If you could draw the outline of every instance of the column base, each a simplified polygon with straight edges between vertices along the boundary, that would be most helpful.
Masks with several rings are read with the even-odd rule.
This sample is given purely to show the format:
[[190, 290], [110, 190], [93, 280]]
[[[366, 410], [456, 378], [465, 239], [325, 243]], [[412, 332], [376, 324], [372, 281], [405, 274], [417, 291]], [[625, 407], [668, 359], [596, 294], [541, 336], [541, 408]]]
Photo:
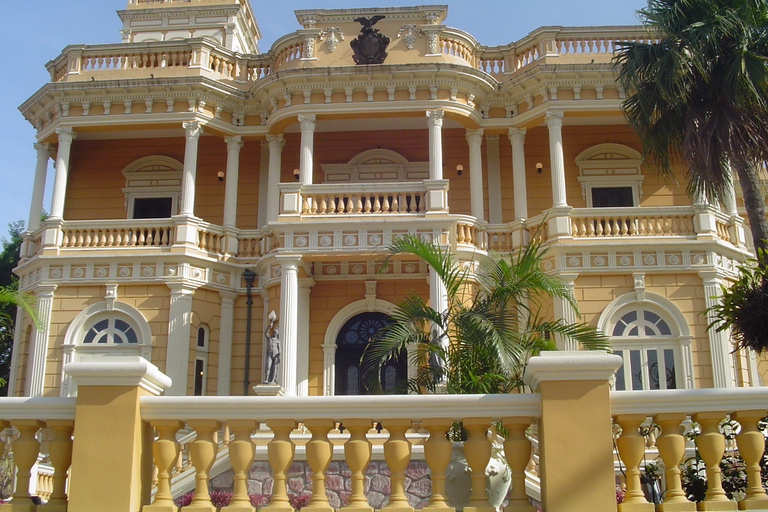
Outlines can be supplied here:
[[294, 512], [293, 507], [288, 503], [279, 503], [274, 505], [270, 504], [260, 508], [258, 512]]
[[710, 502], [704, 501], [697, 503], [697, 510], [702, 511], [734, 511], [738, 510], [738, 506], [737, 502], [732, 501], [728, 500], [729, 501], [714, 501]]
[[36, 512], [38, 506], [34, 504], [30, 498], [18, 498], [15, 500], [13, 500], [9, 503], [0, 506], [0, 509], [4, 512]]
[[142, 512], [178, 512], [179, 507], [175, 505], [172, 501], [166, 501], [158, 503], [153, 503], [142, 507]]
[[692, 512], [696, 511], [696, 504], [692, 502], [687, 501], [683, 502], [663, 503], [656, 505], [656, 510], [659, 512]]
[[188, 506], [182, 507], [179, 510], [182, 512], [217, 512], [217, 508], [210, 502], [203, 502], [201, 503], [192, 503]]
[[618, 504], [618, 512], [654, 512], [655, 508], [654, 504], [647, 502], [643, 503], [624, 503]]
[[768, 496], [757, 499], [749, 499], [743, 500], [738, 502], [738, 510], [747, 510], [755, 512], [768, 512]]
[[326, 504], [308, 505], [302, 508], [303, 511], [310, 512], [333, 512], [336, 510], [327, 503]]
[[339, 512], [374, 512], [374, 510], [371, 506], [366, 503], [353, 503], [342, 507], [339, 510]]
[[285, 394], [285, 390], [279, 385], [275, 384], [260, 384], [252, 387], [257, 396], [282, 396]]
[[255, 512], [255, 508], [249, 504], [233, 504], [220, 508], [221, 512]]
[[444, 502], [440, 502], [442, 503], [431, 504], [424, 507], [422, 509], [423, 512], [455, 512], [455, 508], [450, 506]]
[[488, 505], [482, 505], [478, 506], [465, 506], [463, 510], [465, 512], [496, 512], [497, 509], [495, 507]]
[[414, 512], [414, 508], [407, 505], [395, 505], [391, 506], [387, 505], [380, 509], [381, 512]]

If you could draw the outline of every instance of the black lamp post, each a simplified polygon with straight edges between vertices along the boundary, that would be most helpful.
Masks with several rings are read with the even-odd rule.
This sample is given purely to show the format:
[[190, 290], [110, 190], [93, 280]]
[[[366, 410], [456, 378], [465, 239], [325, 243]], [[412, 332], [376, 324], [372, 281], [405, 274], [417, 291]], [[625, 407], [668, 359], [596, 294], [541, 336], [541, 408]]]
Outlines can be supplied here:
[[244, 374], [244, 382], [243, 395], [246, 396], [249, 394], [250, 381], [249, 377], [250, 369], [251, 328], [252, 291], [252, 287], [256, 274], [251, 269], [246, 269], [243, 273], [243, 278], [246, 285], [246, 295], [247, 299], [246, 304], [247, 308], [246, 315], [245, 357]]

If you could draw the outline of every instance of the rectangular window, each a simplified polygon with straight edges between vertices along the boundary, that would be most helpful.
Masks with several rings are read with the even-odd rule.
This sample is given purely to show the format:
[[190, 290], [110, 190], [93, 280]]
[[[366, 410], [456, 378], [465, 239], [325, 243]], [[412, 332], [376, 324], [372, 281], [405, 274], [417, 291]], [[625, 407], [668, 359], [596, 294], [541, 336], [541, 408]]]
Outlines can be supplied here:
[[194, 396], [202, 396], [205, 391], [205, 363], [204, 359], [198, 358], [195, 361], [194, 388], [193, 392]]
[[626, 347], [622, 350], [614, 350], [614, 354], [621, 356], [624, 360], [624, 365], [616, 372], [615, 389], [619, 391], [628, 390], [646, 390], [677, 389], [674, 355], [674, 350], [670, 348], [644, 348], [638, 349]]
[[591, 191], [592, 207], [600, 208], [619, 207], [634, 207], [633, 191], [632, 187], [592, 187]]
[[173, 199], [170, 197], [153, 197], [149, 198], [135, 198], [133, 208], [133, 219], [145, 219], [168, 218], [172, 217], [172, 211]]

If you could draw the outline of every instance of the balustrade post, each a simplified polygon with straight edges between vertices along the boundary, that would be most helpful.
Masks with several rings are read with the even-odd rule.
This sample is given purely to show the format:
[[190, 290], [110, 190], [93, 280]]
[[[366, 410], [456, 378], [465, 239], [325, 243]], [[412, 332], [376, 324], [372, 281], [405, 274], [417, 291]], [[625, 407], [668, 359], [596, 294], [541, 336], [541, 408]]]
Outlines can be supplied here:
[[675, 511], [696, 511], [696, 505], [687, 500], [682, 488], [680, 464], [684, 456], [685, 450], [685, 440], [680, 431], [680, 423], [685, 419], [685, 415], [680, 413], [661, 413], [654, 416], [654, 421], [660, 426], [662, 431], [656, 442], [658, 450], [664, 464], [664, 471], [667, 490], [664, 496], [664, 502], [656, 506], [659, 512]]
[[626, 490], [623, 502], [618, 505], [619, 512], [653, 512], [656, 508], [645, 499], [641, 486], [639, 466], [645, 453], [645, 439], [639, 432], [640, 424], [646, 420], [646, 415], [640, 414], [616, 415], [615, 421], [622, 428], [622, 433], [616, 442], [620, 458], [626, 468]]
[[344, 445], [345, 459], [351, 473], [351, 492], [347, 505], [340, 509], [346, 511], [374, 512], [372, 508], [368, 503], [364, 490], [364, 474], [370, 461], [372, 448], [370, 443], [366, 436], [367, 431], [371, 428], [372, 422], [368, 419], [345, 419], [342, 424], [350, 433], [350, 437]]
[[295, 447], [290, 438], [290, 433], [298, 426], [294, 420], [272, 420], [267, 422], [268, 427], [273, 431], [274, 436], [267, 446], [268, 459], [273, 472], [273, 493], [268, 505], [261, 508], [259, 512], [292, 512], [294, 508], [290, 505], [286, 489], [286, 474], [293, 460]]
[[384, 444], [384, 455], [386, 463], [390, 470], [391, 488], [388, 503], [382, 510], [388, 512], [413, 512], [415, 508], [411, 507], [405, 494], [404, 484], [405, 480], [405, 471], [410, 461], [411, 453], [411, 445], [405, 436], [406, 431], [412, 426], [411, 420], [405, 419], [389, 420], [383, 424], [389, 433], [389, 438]]
[[157, 469], [157, 485], [153, 503], [143, 507], [142, 512], [178, 512], [178, 507], [174, 504], [170, 483], [172, 469], [176, 467], [180, 452], [180, 445], [176, 439], [176, 432], [184, 426], [183, 422], [176, 420], [155, 420], [150, 423], [157, 431], [157, 438], [154, 442], [152, 448], [154, 462]]
[[707, 480], [706, 498], [697, 506], [698, 510], [737, 510], [737, 504], [728, 499], [722, 486], [720, 464], [725, 448], [725, 440], [718, 428], [720, 421], [726, 417], [726, 412], [704, 412], [693, 415], [692, 419], [699, 423], [701, 431], [695, 440], [698, 451], [705, 463]]
[[472, 490], [468, 505], [464, 507], [464, 512], [495, 512], [495, 508], [488, 501], [486, 490], [486, 479], [485, 470], [490, 460], [492, 452], [492, 446], [487, 437], [487, 431], [491, 423], [491, 418], [467, 418], [462, 422], [469, 435], [464, 444], [465, 457], [471, 470]]
[[333, 508], [329, 504], [326, 493], [325, 479], [327, 469], [332, 459], [333, 447], [327, 436], [328, 432], [335, 426], [333, 421], [324, 419], [306, 420], [305, 425], [313, 435], [306, 446], [307, 462], [312, 472], [312, 496], [307, 506], [302, 509], [306, 512], [333, 512]]
[[10, 424], [18, 430], [19, 436], [12, 444], [13, 462], [17, 469], [16, 476], [16, 483], [10, 508], [10, 512], [34, 512], [36, 507], [31, 498], [29, 490], [32, 476], [31, 471], [37, 460], [40, 448], [40, 444], [36, 437], [37, 431], [46, 425], [42, 422], [35, 420], [12, 420]]
[[750, 410], [746, 411], [738, 411], [732, 415], [732, 419], [738, 421], [741, 426], [740, 433], [735, 436], [739, 452], [745, 463], [747, 476], [747, 486], [745, 498], [739, 504], [739, 510], [763, 510], [768, 509], [768, 497], [761, 483], [761, 471], [760, 462], [765, 449], [765, 438], [762, 432], [758, 429], [757, 424], [766, 414], [766, 410]]
[[254, 458], [254, 444], [250, 436], [257, 426], [256, 420], [231, 420], [227, 422], [227, 426], [234, 434], [234, 440], [228, 443], [229, 458], [234, 474], [233, 495], [228, 506], [222, 508], [222, 512], [254, 512], [255, 508], [251, 505], [247, 487], [248, 474]]
[[221, 427], [221, 423], [215, 420], [190, 420], [187, 425], [196, 432], [196, 438], [190, 445], [189, 451], [191, 460], [195, 470], [195, 494], [190, 505], [181, 508], [182, 512], [195, 511], [216, 512], [216, 507], [212, 504], [209, 493], [208, 483], [211, 469], [215, 460], [218, 449], [216, 434]]
[[421, 424], [429, 433], [429, 438], [424, 447], [425, 459], [430, 470], [430, 476], [432, 484], [432, 492], [427, 506], [423, 510], [431, 512], [453, 512], [454, 508], [447, 505], [445, 495], [445, 472], [450, 462], [452, 445], [445, 435], [453, 422], [447, 418], [424, 419]]
[[504, 512], [532, 512], [536, 510], [530, 502], [526, 493], [526, 477], [525, 470], [531, 458], [531, 443], [526, 434], [526, 430], [531, 424], [531, 417], [511, 417], [503, 419], [502, 423], [508, 434], [504, 442], [504, 451], [506, 459], [511, 471], [511, 488], [508, 505], [504, 508]]
[[72, 460], [72, 433], [75, 425], [73, 420], [49, 420], [46, 426], [54, 431], [54, 437], [49, 443], [49, 458], [54, 468], [54, 473], [52, 477], [52, 484], [51, 493], [48, 502], [40, 509], [49, 512], [66, 512], [68, 506], [66, 488], [68, 471]]

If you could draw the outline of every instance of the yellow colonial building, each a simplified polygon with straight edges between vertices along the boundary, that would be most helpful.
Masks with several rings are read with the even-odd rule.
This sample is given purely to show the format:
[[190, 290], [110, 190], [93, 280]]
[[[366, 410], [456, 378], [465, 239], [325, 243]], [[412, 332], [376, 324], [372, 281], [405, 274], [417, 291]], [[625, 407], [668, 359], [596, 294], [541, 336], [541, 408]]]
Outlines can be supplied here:
[[[0, 399], [0, 426], [14, 454], [17, 475], [14, 499], [0, 511], [36, 512], [30, 491], [49, 501], [40, 512], [178, 512], [172, 497], [195, 487], [195, 498], [180, 510], [215, 512], [208, 487], [233, 489], [228, 512], [254, 512], [248, 492], [269, 495], [262, 512], [293, 512], [286, 490], [313, 495], [305, 512], [414, 511], [449, 512], [445, 474], [452, 448], [445, 435], [453, 420], [462, 422], [469, 435], [463, 450], [472, 474], [466, 512], [533, 512], [539, 502], [545, 512], [696, 510], [681, 489], [680, 461], [694, 452], [679, 431], [699, 424], [697, 442], [709, 476], [707, 497], [697, 510], [736, 510], [720, 484], [718, 463], [738, 445], [750, 483], [737, 507], [768, 511], [758, 464], [766, 443], [757, 423], [768, 411], [768, 397], [754, 353], [732, 352], [728, 334], [708, 331], [706, 311], [751, 252], [735, 191], [719, 206], [686, 195], [684, 182], [665, 181], [642, 160], [639, 141], [621, 115], [622, 91], [611, 62], [618, 41], [649, 39], [641, 27], [542, 27], [507, 45], [490, 47], [445, 24], [447, 5], [296, 11], [298, 28], [261, 52], [258, 25], [248, 0], [129, 0], [121, 16], [121, 43], [69, 46], [47, 65], [51, 79], [20, 108], [37, 130], [34, 189], [18, 272], [21, 289], [35, 295], [41, 313], [37, 327], [19, 311], [8, 398]], [[439, 310], [447, 300], [438, 280], [419, 259], [401, 258], [381, 267], [390, 240], [406, 233], [450, 248], [467, 270], [480, 254], [511, 254], [537, 239], [548, 250], [542, 266], [571, 287], [584, 321], [608, 334], [615, 355], [580, 351], [567, 339], [554, 340], [559, 350], [532, 358], [524, 375], [531, 392], [504, 395], [344, 396], [365, 394], [359, 371], [360, 353], [396, 303], [414, 290]], [[502, 504], [485, 495], [485, 470], [493, 449], [485, 432], [502, 424], [512, 489]], [[663, 498], [650, 504], [639, 480], [644, 458], [664, 466]], [[50, 162], [55, 166], [50, 217], [39, 220]], [[551, 319], [577, 320], [567, 303], [555, 299], [544, 312]], [[404, 362], [384, 369], [384, 385], [417, 370]], [[740, 433], [728, 446], [717, 426], [727, 418]], [[626, 491], [623, 504], [616, 505], [616, 476]]]

